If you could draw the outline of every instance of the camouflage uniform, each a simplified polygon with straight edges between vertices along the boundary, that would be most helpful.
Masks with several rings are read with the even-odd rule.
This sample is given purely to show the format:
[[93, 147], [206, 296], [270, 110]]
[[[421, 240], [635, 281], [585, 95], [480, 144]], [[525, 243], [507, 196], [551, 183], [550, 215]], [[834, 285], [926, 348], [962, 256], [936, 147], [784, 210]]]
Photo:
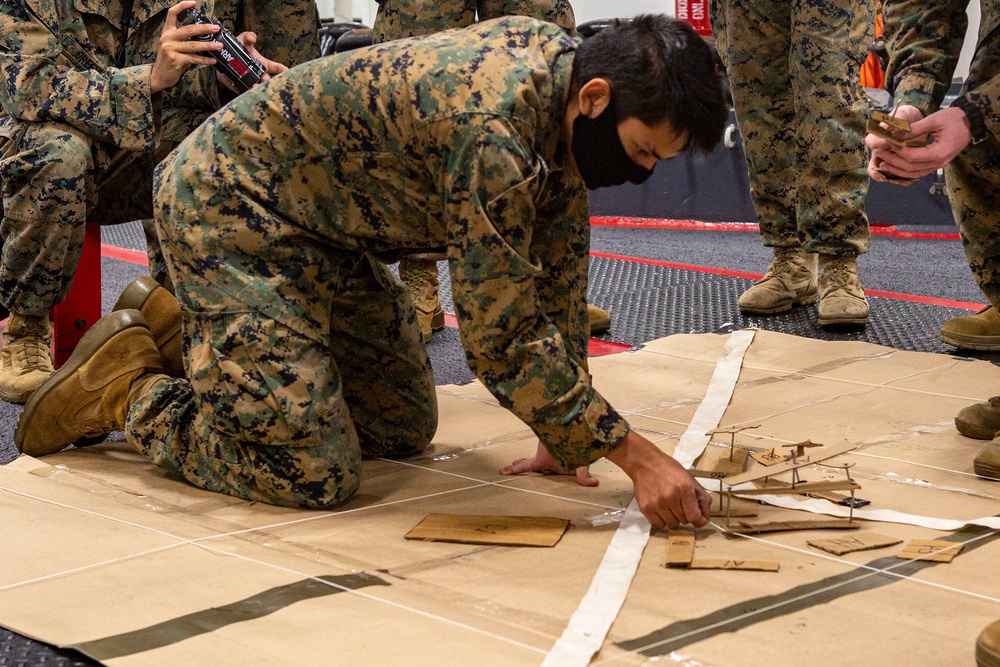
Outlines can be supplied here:
[[[81, 252], [86, 219], [121, 223], [151, 216], [152, 167], [222, 102], [212, 67], [189, 70], [177, 84], [154, 96], [150, 91], [150, 77], [165, 13], [177, 0], [153, 0], [82, 2], [70, 0], [15, 0], [0, 4], [0, 69], [4, 83], [0, 88], [0, 179], [3, 185], [3, 219], [0, 234], [4, 240], [0, 279], [0, 301], [14, 312], [41, 317], [66, 297]], [[239, 32], [241, 15], [249, 14], [239, 2], [222, 0], [216, 15]], [[201, 9], [212, 11], [211, 2]]]
[[424, 449], [436, 430], [436, 400], [432, 374], [408, 293], [382, 264], [408, 251], [447, 251], [459, 329], [470, 367], [502, 404], [526, 422], [560, 462], [570, 470], [604, 456], [624, 438], [628, 425], [593, 388], [586, 362], [589, 226], [587, 191], [578, 172], [562, 168], [569, 154], [560, 140], [577, 42], [558, 27], [519, 16], [441, 34], [397, 41], [313, 61], [241, 96], [198, 129], [156, 170], [156, 225], [183, 312], [188, 380], [165, 380], [131, 407], [126, 432], [130, 441], [154, 460], [203, 488], [284, 505], [326, 506], [343, 500], [357, 488], [361, 454], [398, 458]]
[[[961, 94], [980, 109], [989, 132], [986, 141], [969, 145], [944, 168], [954, 216], [959, 228], [968, 260], [977, 282], [992, 305], [1000, 310], [1000, 138], [1000, 0], [982, 0], [979, 39], [966, 81]], [[887, 2], [884, 10], [891, 57], [887, 72], [887, 80], [897, 103], [912, 104], [928, 115], [938, 109], [948, 89], [959, 56], [967, 26], [966, 3], [956, 0]]]
[[374, 40], [379, 42], [431, 34], [447, 29], [470, 26], [474, 23], [478, 15], [479, 20], [488, 20], [509, 15], [528, 16], [558, 24], [573, 35], [576, 29], [575, 16], [568, 0], [382, 0], [373, 27]]
[[710, 0], [710, 16], [718, 50], [726, 66], [749, 169], [751, 189], [765, 246], [782, 248], [800, 245], [808, 252], [850, 257], [867, 251], [871, 239], [863, 205], [868, 186], [866, 149], [864, 144], [867, 104], [860, 82], [860, 72], [872, 43], [874, 28], [874, 3], [864, 0]]
[[319, 36], [319, 18], [316, 3], [309, 0], [242, 0], [242, 13], [227, 26], [238, 25], [257, 34], [259, 50], [271, 60], [292, 67], [318, 57], [320, 53]]
[[[432, 34], [443, 30], [471, 26], [476, 19], [487, 20], [507, 15], [528, 16], [557, 24], [572, 34], [576, 34], [575, 17], [568, 0], [450, 0], [441, 2], [429, 0], [382, 0], [373, 26], [373, 35], [375, 43]], [[444, 326], [444, 322], [440, 299], [437, 260], [440, 256], [416, 254], [402, 257], [399, 264], [399, 275], [411, 291], [416, 307], [424, 313], [425, 321], [422, 325], [426, 341], [430, 335], [430, 330]]]

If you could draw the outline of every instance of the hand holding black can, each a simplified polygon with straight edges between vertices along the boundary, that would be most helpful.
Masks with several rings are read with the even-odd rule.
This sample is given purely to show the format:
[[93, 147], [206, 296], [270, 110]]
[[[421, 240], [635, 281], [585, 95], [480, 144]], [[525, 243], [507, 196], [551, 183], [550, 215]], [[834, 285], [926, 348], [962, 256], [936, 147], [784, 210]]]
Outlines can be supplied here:
[[249, 52], [231, 31], [216, 20], [191, 7], [181, 11], [177, 16], [177, 26], [198, 25], [217, 25], [220, 29], [214, 34], [199, 35], [190, 39], [194, 41], [216, 41], [222, 44], [222, 48], [208, 53], [216, 60], [216, 68], [234, 87], [239, 92], [245, 92], [261, 81], [266, 72], [263, 64], [253, 56]]

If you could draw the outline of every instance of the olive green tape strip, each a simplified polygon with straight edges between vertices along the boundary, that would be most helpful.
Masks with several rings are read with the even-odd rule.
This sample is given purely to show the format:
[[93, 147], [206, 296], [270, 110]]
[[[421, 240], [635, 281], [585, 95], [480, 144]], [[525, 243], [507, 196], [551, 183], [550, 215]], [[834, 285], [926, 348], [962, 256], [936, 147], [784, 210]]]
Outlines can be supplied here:
[[376, 585], [389, 586], [387, 582], [376, 576], [364, 573], [338, 576], [324, 576], [308, 579], [268, 590], [248, 598], [226, 605], [189, 614], [144, 628], [117, 635], [85, 642], [68, 647], [99, 661], [104, 661], [155, 649], [211, 632], [232, 624], [262, 617], [304, 600], [335, 594]]

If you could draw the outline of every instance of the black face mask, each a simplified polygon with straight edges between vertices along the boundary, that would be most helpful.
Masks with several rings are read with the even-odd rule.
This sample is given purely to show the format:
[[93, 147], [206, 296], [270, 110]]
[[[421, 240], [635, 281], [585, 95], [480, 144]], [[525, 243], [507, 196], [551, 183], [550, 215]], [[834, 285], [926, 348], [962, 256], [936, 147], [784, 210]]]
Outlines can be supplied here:
[[640, 184], [646, 181], [653, 173], [653, 169], [648, 170], [632, 161], [628, 155], [618, 135], [613, 99], [599, 116], [593, 119], [581, 113], [573, 122], [572, 153], [587, 188], [592, 190], [603, 187], [619, 185], [628, 182]]

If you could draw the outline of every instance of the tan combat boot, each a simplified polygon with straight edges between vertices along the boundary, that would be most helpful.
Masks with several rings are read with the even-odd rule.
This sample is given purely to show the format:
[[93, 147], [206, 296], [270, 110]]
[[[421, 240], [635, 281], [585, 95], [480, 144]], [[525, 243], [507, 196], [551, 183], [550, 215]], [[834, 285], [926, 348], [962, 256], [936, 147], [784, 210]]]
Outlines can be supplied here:
[[1000, 667], [1000, 621], [996, 621], [985, 628], [977, 638], [975, 655], [977, 667]]
[[112, 313], [98, 321], [84, 336], [67, 362], [38, 389], [27, 403], [16, 427], [15, 442], [18, 451], [36, 457], [54, 453], [80, 440], [96, 440], [115, 430], [123, 430], [128, 412], [134, 402], [151, 389], [153, 385], [165, 379], [160, 354], [141, 314], [135, 310], [123, 310]]
[[989, 306], [974, 315], [956, 317], [945, 322], [941, 330], [941, 340], [948, 344], [959, 348], [983, 351], [1000, 351], [1000, 315], [995, 308]]
[[400, 261], [399, 270], [401, 279], [407, 286], [416, 309], [418, 322], [423, 342], [427, 343], [431, 340], [433, 332], [444, 328], [444, 315], [439, 294], [439, 284], [437, 266], [435, 261], [419, 257], [405, 257]]
[[605, 332], [611, 327], [611, 317], [609, 313], [593, 305], [588, 304], [588, 315], [590, 326], [590, 331], [591, 335], [598, 334]]
[[149, 275], [141, 275], [125, 288], [114, 306], [113, 311], [129, 309], [139, 310], [147, 324], [163, 360], [164, 372], [172, 377], [185, 377], [181, 344], [181, 312], [179, 302], [171, 292], [163, 287]]
[[3, 345], [0, 349], [0, 398], [13, 403], [24, 403], [54, 371], [50, 349], [52, 340], [52, 324], [47, 316], [41, 317], [26, 316], [11, 312], [9, 322], [3, 332]]
[[857, 260], [855, 256], [837, 256], [820, 254], [819, 259], [819, 300], [817, 324], [823, 326], [866, 325], [869, 318], [869, 305], [857, 274]]
[[800, 246], [784, 248], [774, 247], [774, 259], [770, 264], [764, 277], [758, 281], [740, 296], [738, 304], [741, 312], [747, 314], [773, 314], [788, 311], [794, 306], [814, 303], [817, 297], [816, 256], [805, 252]]
[[983, 440], [991, 440], [1000, 434], [1000, 396], [990, 398], [987, 402], [972, 405], [962, 409], [955, 418], [955, 424], [958, 431], [968, 437]]
[[994, 481], [1000, 481], [1000, 438], [996, 437], [981, 449], [981, 450], [974, 460], [974, 471], [979, 476]]

